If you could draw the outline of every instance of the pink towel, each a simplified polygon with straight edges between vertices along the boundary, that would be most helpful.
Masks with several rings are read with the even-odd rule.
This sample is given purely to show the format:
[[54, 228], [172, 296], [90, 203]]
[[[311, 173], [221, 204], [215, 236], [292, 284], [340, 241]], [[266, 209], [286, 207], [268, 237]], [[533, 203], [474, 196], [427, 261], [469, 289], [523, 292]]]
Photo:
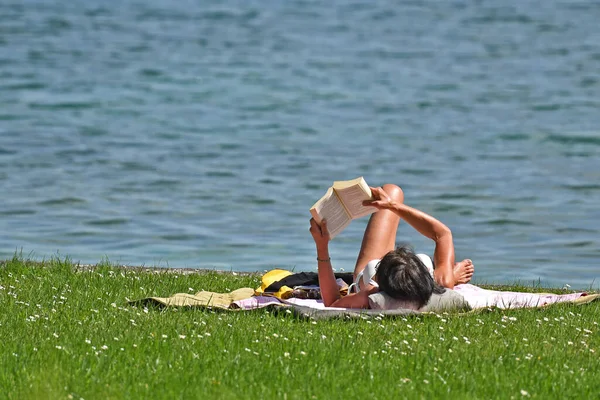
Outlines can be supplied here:
[[[471, 284], [462, 284], [455, 286], [454, 290], [461, 294], [473, 309], [494, 306], [501, 308], [517, 308], [538, 307], [561, 302], [567, 302], [575, 300], [587, 294], [585, 293], [576, 293], [560, 295], [554, 294], [543, 294], [516, 292], [490, 290], [481, 288]], [[341, 308], [329, 307], [325, 307], [321, 300], [291, 298], [283, 301], [271, 296], [257, 296], [231, 303], [240, 309], [247, 310], [260, 308], [275, 304], [294, 304], [319, 309], [327, 309], [344, 310]]]
[[455, 286], [454, 290], [462, 295], [472, 308], [484, 308], [490, 306], [495, 306], [501, 308], [516, 308], [539, 307], [555, 303], [573, 301], [587, 294], [584, 293], [577, 293], [560, 295], [554, 294], [542, 294], [504, 291], [499, 291], [484, 289], [471, 284], [463, 284]]

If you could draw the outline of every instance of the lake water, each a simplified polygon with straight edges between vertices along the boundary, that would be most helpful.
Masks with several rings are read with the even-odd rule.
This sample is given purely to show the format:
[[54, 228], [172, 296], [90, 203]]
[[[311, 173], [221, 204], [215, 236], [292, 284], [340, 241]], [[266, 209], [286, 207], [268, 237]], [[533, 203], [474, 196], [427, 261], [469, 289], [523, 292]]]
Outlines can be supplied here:
[[[105, 257], [119, 264], [260, 271], [278, 266], [307, 272], [316, 268], [314, 245], [308, 231], [309, 209], [333, 181], [364, 176], [369, 184], [398, 183], [405, 191], [406, 203], [436, 216], [453, 230], [457, 256], [475, 261], [477, 282], [503, 283], [540, 281], [551, 286], [599, 287], [600, 271], [600, 3], [596, 1], [367, 1], [131, 1], [3, 0], [0, 9], [0, 258], [10, 258], [17, 251], [36, 259], [67, 256], [82, 263], [97, 263]], [[330, 244], [335, 268], [352, 270], [366, 220], [358, 220]], [[403, 224], [397, 241], [413, 243], [417, 250], [432, 254], [433, 244]]]

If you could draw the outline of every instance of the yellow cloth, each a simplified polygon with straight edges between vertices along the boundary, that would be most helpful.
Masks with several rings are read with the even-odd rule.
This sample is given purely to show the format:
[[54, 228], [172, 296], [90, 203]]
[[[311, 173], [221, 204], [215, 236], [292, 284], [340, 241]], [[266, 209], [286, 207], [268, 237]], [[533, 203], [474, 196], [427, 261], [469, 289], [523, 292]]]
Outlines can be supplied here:
[[283, 286], [275, 293], [265, 293], [264, 290], [272, 284], [281, 280], [293, 274], [292, 272], [286, 270], [278, 269], [274, 269], [264, 274], [261, 279], [261, 286], [254, 291], [255, 295], [258, 296], [264, 295], [269, 296], [273, 296], [282, 299], [289, 297], [293, 289], [287, 286]]
[[251, 288], [241, 288], [228, 293], [221, 293], [201, 291], [193, 295], [185, 293], [178, 293], [170, 297], [165, 298], [157, 297], [152, 297], [130, 302], [130, 304], [145, 304], [152, 303], [166, 306], [185, 307], [215, 307], [224, 309], [228, 309], [232, 302], [247, 299], [253, 296], [255, 290]]

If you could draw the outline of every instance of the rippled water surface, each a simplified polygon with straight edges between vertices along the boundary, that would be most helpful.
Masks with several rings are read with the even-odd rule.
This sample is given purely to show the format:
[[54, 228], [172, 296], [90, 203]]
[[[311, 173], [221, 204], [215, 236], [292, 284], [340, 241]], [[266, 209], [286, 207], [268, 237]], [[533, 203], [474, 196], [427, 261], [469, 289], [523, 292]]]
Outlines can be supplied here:
[[[314, 270], [314, 246], [308, 232], [308, 209], [333, 181], [363, 175], [371, 185], [395, 182], [404, 188], [407, 203], [432, 214], [452, 227], [458, 257], [474, 259], [478, 282], [540, 281], [554, 286], [597, 287], [600, 274], [600, 6], [597, 1], [376, 1], [126, 1], [4, 0], [0, 8], [0, 258], [10, 258], [16, 250], [39, 259], [59, 254], [84, 263], [95, 263], [106, 257], [117, 263], [252, 271], [278, 267]], [[331, 244], [334, 267], [352, 270], [366, 220], [356, 221]], [[432, 253], [432, 244], [405, 225], [399, 231], [399, 241], [414, 243], [417, 250]]]

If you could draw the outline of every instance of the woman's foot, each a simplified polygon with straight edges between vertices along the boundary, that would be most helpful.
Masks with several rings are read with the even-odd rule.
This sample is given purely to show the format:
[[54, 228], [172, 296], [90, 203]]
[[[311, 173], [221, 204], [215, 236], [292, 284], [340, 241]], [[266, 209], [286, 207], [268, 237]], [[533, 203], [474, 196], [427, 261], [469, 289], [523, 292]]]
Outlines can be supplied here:
[[472, 261], [469, 259], [465, 259], [455, 264], [453, 271], [454, 276], [455, 280], [455, 285], [469, 283], [473, 275], [474, 271], [474, 267]]

